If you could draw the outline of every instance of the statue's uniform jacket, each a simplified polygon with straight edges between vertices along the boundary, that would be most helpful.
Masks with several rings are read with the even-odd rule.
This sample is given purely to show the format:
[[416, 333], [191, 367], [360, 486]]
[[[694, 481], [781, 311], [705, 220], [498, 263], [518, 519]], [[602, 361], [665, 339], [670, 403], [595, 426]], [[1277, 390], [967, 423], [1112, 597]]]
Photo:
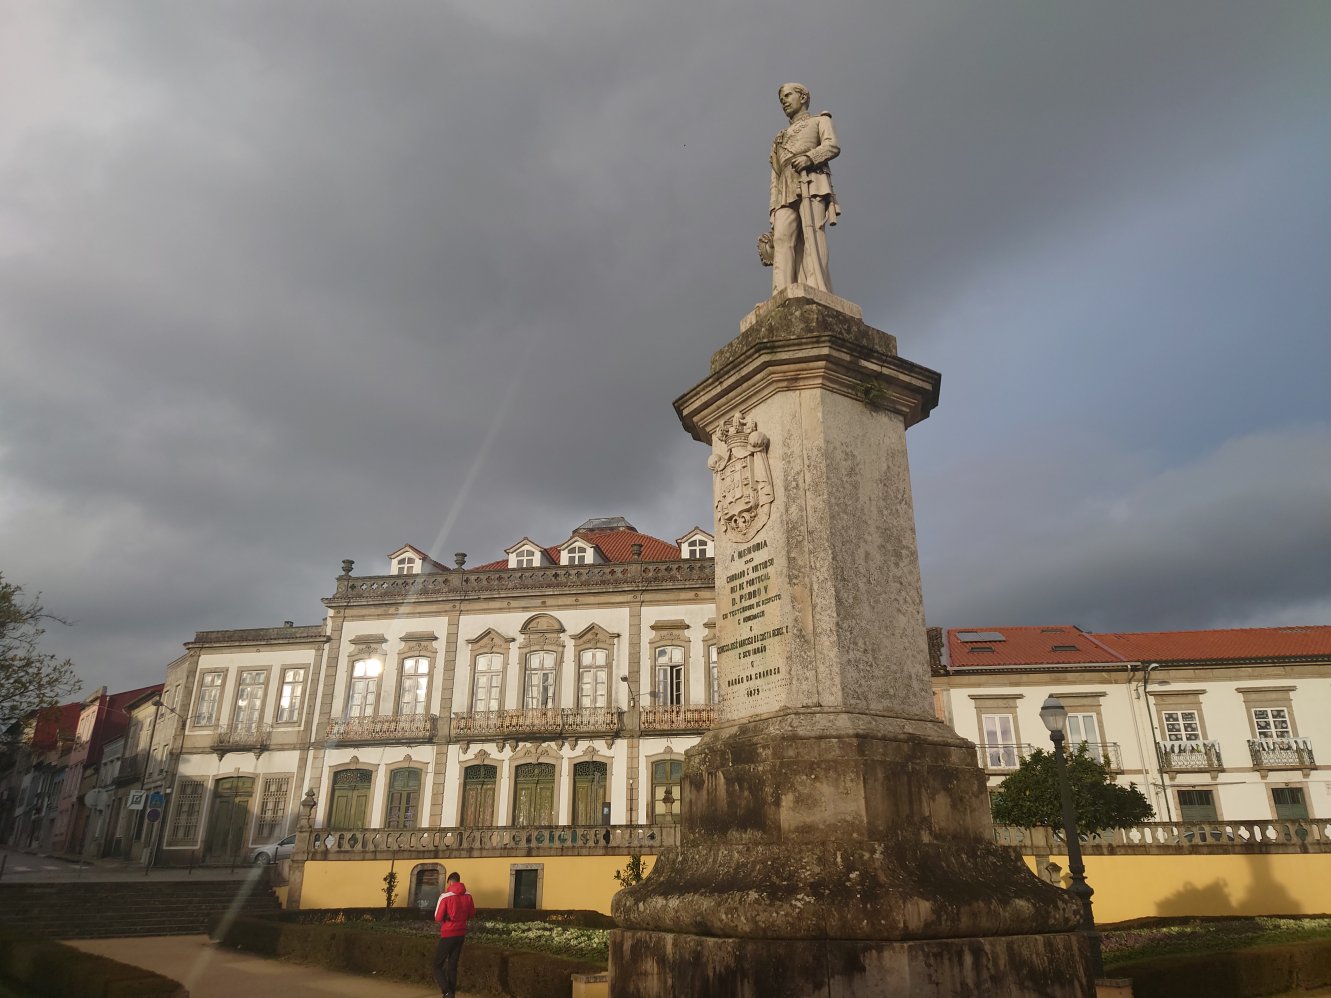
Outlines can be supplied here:
[[[801, 179], [810, 180], [810, 193], [815, 196], [827, 196], [831, 202], [828, 221], [835, 222], [835, 200], [828, 163], [840, 153], [831, 114], [823, 112], [817, 115], [807, 115], [794, 121], [775, 138], [770, 159], [772, 171], [771, 176], [769, 211], [798, 202], [803, 195]], [[796, 171], [789, 164], [790, 160], [799, 155], [807, 155], [814, 165], [806, 171]]]

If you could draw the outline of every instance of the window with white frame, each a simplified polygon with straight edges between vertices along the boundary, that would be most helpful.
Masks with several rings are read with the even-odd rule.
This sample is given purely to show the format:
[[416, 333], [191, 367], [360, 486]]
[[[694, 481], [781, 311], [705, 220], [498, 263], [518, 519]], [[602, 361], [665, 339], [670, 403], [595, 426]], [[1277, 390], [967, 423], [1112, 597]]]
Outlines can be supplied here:
[[502, 678], [503, 656], [494, 652], [476, 655], [474, 663], [474, 691], [472, 701], [472, 709], [477, 712], [491, 712], [499, 710]]
[[527, 654], [524, 693], [524, 707], [528, 709], [551, 708], [555, 706], [555, 653], [551, 651], [532, 651]]
[[657, 648], [655, 653], [656, 675], [656, 705], [661, 706], [677, 706], [683, 704], [684, 686], [684, 647], [676, 645], [665, 645]]
[[382, 674], [382, 661], [377, 658], [363, 658], [352, 662], [352, 677], [347, 710], [347, 717], [367, 717], [374, 716], [380, 678]]
[[583, 708], [604, 708], [608, 706], [608, 657], [606, 649], [588, 649], [581, 652], [579, 658], [579, 706]]
[[1254, 728], [1258, 739], [1288, 739], [1293, 735], [1288, 709], [1281, 707], [1263, 707], [1253, 709]]
[[195, 725], [208, 726], [216, 724], [223, 679], [223, 672], [207, 672], [200, 677], [200, 685], [194, 720]]
[[239, 676], [233, 722], [236, 728], [242, 730], [252, 730], [259, 724], [266, 675], [265, 671], [242, 671]]
[[589, 564], [591, 559], [591, 553], [589, 548], [583, 545], [573, 545], [566, 550], [565, 555], [565, 565], [578, 565]]
[[702, 559], [711, 557], [711, 542], [704, 538], [699, 537], [691, 540], [685, 545], [684, 556], [687, 559]]
[[1164, 736], [1164, 740], [1168, 742], [1194, 742], [1198, 743], [1202, 742], [1199, 714], [1197, 710], [1162, 710], [1161, 715]]
[[395, 574], [402, 575], [415, 574], [417, 570], [417, 560], [408, 554], [397, 558], [395, 565]]
[[718, 704], [720, 700], [720, 687], [717, 646], [713, 644], [708, 647], [709, 691], [710, 703]]
[[537, 555], [535, 551], [529, 548], [524, 548], [516, 553], [515, 558], [515, 566], [521, 568], [528, 568], [535, 567], [537, 560]]
[[402, 664], [402, 673], [398, 709], [399, 714], [423, 714], [425, 710], [429, 675], [429, 660], [424, 657], [412, 657], [404, 660]]
[[288, 668], [283, 670], [275, 720], [279, 723], [295, 723], [300, 721], [305, 681], [305, 670], [301, 668]]
[[982, 720], [987, 769], [1016, 769], [1019, 763], [1019, 748], [1016, 742], [1014, 718], [1011, 714], [984, 714]]
[[1097, 716], [1092, 713], [1068, 713], [1066, 729], [1066, 743], [1070, 751], [1075, 753], [1082, 744], [1087, 744], [1089, 756], [1102, 762], [1104, 750], [1100, 740]]

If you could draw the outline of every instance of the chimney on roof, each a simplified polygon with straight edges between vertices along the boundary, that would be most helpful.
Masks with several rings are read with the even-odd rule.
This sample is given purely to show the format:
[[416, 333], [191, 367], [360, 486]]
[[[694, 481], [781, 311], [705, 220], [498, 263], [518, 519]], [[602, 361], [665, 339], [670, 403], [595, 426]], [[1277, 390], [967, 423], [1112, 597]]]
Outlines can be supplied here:
[[467, 556], [465, 552], [458, 552], [454, 554], [454, 560], [456, 567], [460, 570], [464, 568]]

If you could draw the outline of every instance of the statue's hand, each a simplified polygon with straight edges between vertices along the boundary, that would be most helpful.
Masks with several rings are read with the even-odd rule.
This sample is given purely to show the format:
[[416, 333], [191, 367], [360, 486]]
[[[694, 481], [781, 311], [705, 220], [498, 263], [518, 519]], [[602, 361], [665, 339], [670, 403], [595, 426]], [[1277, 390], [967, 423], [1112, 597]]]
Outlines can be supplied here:
[[809, 156], [801, 154], [795, 157], [791, 161], [792, 168], [798, 171], [804, 171], [809, 169], [814, 164]]

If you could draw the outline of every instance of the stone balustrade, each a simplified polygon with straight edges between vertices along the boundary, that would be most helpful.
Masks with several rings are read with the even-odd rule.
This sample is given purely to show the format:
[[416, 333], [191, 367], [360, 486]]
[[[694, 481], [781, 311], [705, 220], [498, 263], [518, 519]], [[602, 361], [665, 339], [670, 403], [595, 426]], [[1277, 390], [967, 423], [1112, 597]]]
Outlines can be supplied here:
[[394, 743], [415, 744], [434, 741], [437, 733], [437, 714], [395, 714], [387, 715], [339, 718], [329, 722], [325, 735], [327, 741], [348, 744]]
[[701, 590], [713, 588], [713, 559], [683, 559], [678, 561], [616, 563], [574, 566], [547, 566], [515, 569], [450, 571], [424, 574], [357, 577], [338, 577], [336, 594], [324, 601], [332, 605], [373, 602], [394, 602], [417, 599], [455, 598], [469, 594], [540, 592], [583, 589], [602, 590], [629, 587], [636, 589], [673, 588], [692, 585]]
[[[1331, 852], [1331, 820], [1306, 819], [1300, 820], [1253, 819], [1244, 821], [1186, 822], [1150, 822], [1123, 829], [1106, 830], [1081, 838], [1083, 852], [1090, 854], [1123, 854], [1177, 851], [1254, 852]], [[995, 839], [999, 844], [1017, 847], [1026, 855], [1060, 854], [1064, 849], [1062, 831], [1043, 827], [1022, 829], [1012, 826], [995, 826]]]
[[660, 848], [679, 844], [677, 826], [636, 825], [544, 826], [395, 829], [369, 828], [342, 830], [316, 829], [297, 835], [297, 850], [305, 860], [343, 860], [420, 857], [481, 856], [610, 855], [655, 854]]
[[1254, 768], [1261, 769], [1311, 769], [1316, 765], [1311, 740], [1303, 737], [1287, 737], [1281, 738], [1249, 739], [1248, 744]]

